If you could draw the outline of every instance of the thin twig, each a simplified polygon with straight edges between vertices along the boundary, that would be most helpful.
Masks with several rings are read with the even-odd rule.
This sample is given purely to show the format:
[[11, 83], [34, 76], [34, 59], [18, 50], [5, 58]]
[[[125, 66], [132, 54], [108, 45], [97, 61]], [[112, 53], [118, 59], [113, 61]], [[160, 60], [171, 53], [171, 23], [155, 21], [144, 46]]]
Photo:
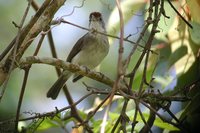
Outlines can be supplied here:
[[[23, 81], [23, 83], [20, 93], [20, 95], [18, 103], [17, 111], [16, 116], [16, 120], [15, 129], [17, 132], [19, 118], [20, 112], [21, 107], [24, 94], [28, 78], [29, 74], [29, 71], [31, 67], [31, 65], [29, 65], [24, 68], [25, 73]], [[39, 50], [40, 49], [45, 36], [46, 35], [42, 35], [40, 39], [36, 49], [33, 55], [36, 56], [38, 54]]]
[[[131, 133], [133, 133], [136, 125], [138, 122], [135, 120], [137, 120], [138, 112], [138, 106], [136, 106], [135, 109], [135, 111], [132, 124]], [[138, 101], [134, 100], [135, 104], [137, 104], [137, 102]]]
[[18, 124], [20, 113], [20, 111], [21, 107], [24, 94], [25, 90], [28, 77], [29, 73], [29, 68], [25, 69], [25, 71], [24, 78], [22, 86], [20, 93], [20, 97], [19, 98], [17, 110], [15, 124], [15, 132], [17, 132], [18, 128]]
[[[54, 42], [51, 30], [48, 30], [44, 33], [47, 33], [50, 47], [52, 55], [52, 57], [57, 58], [58, 58], [57, 55]], [[69, 105], [73, 105], [74, 103], [74, 102], [70, 93], [68, 90], [67, 86], [65, 85], [64, 84], [63, 90], [67, 99], [67, 100], [69, 104]], [[83, 121], [79, 115], [77, 110], [76, 107], [77, 106], [71, 106], [72, 112], [71, 110], [72, 116], [74, 116], [79, 122], [83, 122]], [[59, 68], [55, 67], [58, 77], [61, 73], [61, 70]], [[39, 7], [35, 2], [34, 5], [32, 5], [35, 10], [37, 11], [39, 8]]]
[[[20, 37], [22, 30], [23, 25], [27, 16], [28, 12], [29, 11], [32, 0], [30, 1], [29, 1], [26, 9], [23, 16], [19, 26], [17, 36], [16, 35], [16, 39], [15, 43], [14, 41], [12, 41], [14, 46], [12, 55], [13, 59], [11, 61], [8, 73], [5, 82], [4, 80], [4, 84], [0, 95], [0, 102], [4, 94], [5, 90], [7, 86], [8, 80], [9, 82], [10, 75], [15, 63], [16, 58], [17, 50], [19, 46]], [[10, 45], [7, 47], [11, 48]]]
[[181, 128], [178, 126], [179, 125], [175, 123], [164, 118], [162, 117], [164, 116], [162, 116], [153, 108], [146, 103], [142, 100], [140, 100], [140, 104], [141, 103], [148, 108], [158, 116], [161, 120], [170, 124], [176, 127]]
[[[18, 60], [18, 57], [15, 57], [20, 53], [21, 57], [22, 56], [24, 51], [19, 52], [18, 49], [22, 44], [22, 43], [27, 36], [30, 31], [34, 25], [40, 17], [51, 1], [52, 0], [45, 0], [45, 1], [41, 7], [27, 25], [22, 29], [23, 24], [21, 20], [20, 28], [19, 28], [20, 34], [17, 34], [17, 35], [12, 41], [6, 49], [1, 55], [1, 60], [3, 59], [8, 52], [12, 49], [12, 50], [7, 58], [3, 64], [3, 66], [1, 72], [6, 73], [5, 76], [7, 76], [3, 79], [0, 80], [4, 80], [0, 82], [4, 82], [0, 96], [0, 100], [1, 100], [5, 90], [9, 77], [10, 72], [13, 70], [15, 65], [11, 65], [13, 64], [17, 61], [15, 60], [16, 58]], [[17, 47], [16, 45], [17, 51], [19, 53], [15, 54], [13, 46], [15, 46], [15, 44], [19, 45]], [[33, 41], [29, 39], [27, 42], [31, 43]], [[14, 57], [13, 56], [14, 55], [15, 55]], [[27, 7], [28, 9], [28, 6]], [[24, 16], [25, 18], [25, 15]], [[11, 63], [12, 62], [14, 63]]]
[[111, 132], [114, 133], [119, 123], [121, 122], [121, 125], [122, 129], [120, 130], [126, 130], [126, 125], [125, 125], [127, 121], [128, 120], [124, 117], [128, 117], [126, 115], [126, 110], [128, 103], [128, 99], [125, 99], [125, 101], [122, 108], [120, 115], [114, 125]]
[[38, 63], [51, 65], [71, 71], [71, 72], [86, 76], [91, 78], [100, 82], [102, 82], [107, 85], [112, 87], [114, 83], [111, 79], [101, 73], [93, 71], [88, 69], [86, 70], [84, 66], [80, 66], [76, 64], [71, 63], [58, 59], [46, 57], [40, 57], [34, 56], [31, 56], [24, 58], [19, 62], [19, 66], [22, 67], [27, 65], [28, 64], [36, 64]]
[[[149, 14], [147, 18], [146, 24], [143, 29], [141, 33], [140, 32], [140, 36], [136, 42], [137, 43], [139, 43], [142, 39], [145, 33], [149, 26], [149, 25], [153, 23], [152, 17], [153, 9], [153, 1], [151, 0], [150, 3], [149, 8], [148, 12], [149, 10]], [[135, 66], [131, 72], [131, 73], [126, 76], [129, 76], [130, 77], [129, 84], [129, 88], [132, 88], [133, 81], [135, 77], [136, 71], [139, 67], [143, 58], [144, 55], [147, 49], [145, 47], [144, 50], [142, 54], [138, 60]], [[126, 60], [124, 67], [124, 69], [127, 69], [128, 65], [130, 62], [130, 60], [135, 51], [137, 47], [137, 45], [134, 47], [133, 48]], [[140, 86], [142, 87], [141, 84]], [[148, 45], [150, 45], [149, 43]]]
[[[140, 108], [139, 107], [139, 103], [136, 103], [136, 105], [138, 109], [139, 115], [140, 113], [141, 118], [145, 125], [148, 129], [149, 132], [152, 133], [150, 126], [149, 126], [144, 117]], [[140, 133], [144, 133], [146, 132], [141, 132], [140, 130]]]
[[[20, 121], [24, 121], [33, 120], [38, 118], [53, 117], [57, 114], [64, 111], [68, 109], [71, 109], [71, 107], [77, 105], [81, 102], [88, 97], [94, 93], [92, 92], [89, 93], [80, 98], [78, 101], [74, 102], [74, 104], [72, 105], [67, 106], [62, 108], [55, 111], [51, 111], [43, 114], [38, 114], [38, 113], [34, 116], [21, 119], [18, 120]], [[66, 119], [65, 117], [64, 119]]]
[[113, 98], [118, 88], [119, 90], [119, 83], [121, 79], [125, 72], [124, 71], [122, 64], [122, 57], [124, 50], [123, 44], [124, 36], [124, 21], [121, 7], [120, 2], [119, 0], [116, 0], [116, 4], [118, 9], [120, 21], [120, 35], [119, 48], [118, 55], [117, 72], [117, 79], [116, 79], [114, 84], [112, 90], [109, 100], [108, 105], [104, 114], [104, 116], [101, 128], [101, 133], [104, 133], [105, 132], [105, 128], [108, 115], [112, 101]]
[[[150, 111], [149, 115], [150, 113], [148, 120], [147, 121], [147, 125], [143, 126], [143, 127], [140, 132], [141, 133], [146, 133], [150, 130], [148, 129], [152, 127], [155, 120], [156, 116], [154, 112], [150, 110]], [[156, 106], [154, 107], [151, 105], [153, 108], [156, 108]], [[156, 110], [157, 111], [159, 108], [156, 109]]]
[[[61, 18], [62, 19], [54, 20], [51, 22], [51, 25], [57, 25], [61, 23], [64, 23], [69, 24], [73, 26], [77, 27], [84, 30], [90, 31], [91, 29], [78, 25], [65, 20]], [[96, 31], [93, 31], [99, 34], [100, 34], [113, 38], [120, 40], [120, 37], [108, 34], [103, 32], [98, 31], [94, 30]], [[144, 49], [144, 46], [140, 45], [140, 44], [130, 40], [127, 38], [123, 38], [123, 40], [132, 44], [136, 44], [140, 47]], [[159, 54], [154, 51], [150, 49], [147, 49], [150, 51], [155, 54]]]
[[167, 0], [169, 4], [172, 8], [183, 21], [192, 29], [193, 29], [193, 26], [180, 14], [173, 5], [170, 0]]
[[[100, 106], [101, 108], [106, 101], [107, 101], [110, 96], [110, 93], [107, 93], [109, 94], [105, 97], [107, 98], [103, 98], [105, 99], [92, 111], [88, 113], [88, 117], [87, 118], [84, 122], [85, 123], [89, 121], [96, 113], [100, 108]], [[95, 92], [92, 92], [93, 95]]]

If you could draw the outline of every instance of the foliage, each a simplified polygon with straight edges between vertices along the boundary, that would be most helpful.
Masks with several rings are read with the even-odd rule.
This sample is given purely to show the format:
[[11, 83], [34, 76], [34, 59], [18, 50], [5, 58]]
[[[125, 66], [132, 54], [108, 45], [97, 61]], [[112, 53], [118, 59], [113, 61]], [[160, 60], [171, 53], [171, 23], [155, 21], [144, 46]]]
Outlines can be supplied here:
[[[98, 73], [81, 66], [75, 65], [58, 59], [56, 51], [57, 46], [52, 38], [54, 31], [53, 29], [61, 26], [61, 23], [71, 25], [80, 29], [90, 31], [90, 30], [67, 20], [64, 16], [53, 19], [55, 12], [59, 11], [65, 1], [54, 0], [51, 4], [51, 0], [45, 0], [40, 7], [33, 0], [29, 2], [20, 24], [12, 23], [19, 31], [9, 45], [6, 45], [0, 56], [0, 83], [2, 86], [0, 92], [0, 106], [5, 107], [0, 109], [0, 132], [6, 131], [33, 132], [54, 131], [51, 129], [61, 129], [65, 132], [112, 132], [154, 132], [158, 131], [163, 132], [199, 132], [198, 126], [200, 113], [200, 103], [199, 105], [200, 93], [199, 89], [200, 81], [200, 50], [200, 17], [198, 13], [200, 4], [198, 1], [193, 1], [147, 0], [125, 0], [120, 3], [116, 3], [102, 0], [98, 1], [104, 8], [114, 6], [109, 11], [107, 30], [107, 34], [104, 34], [109, 37], [111, 48], [111, 55], [105, 64], [104, 69], [112, 73]], [[98, 81], [103, 85], [86, 80], [83, 84], [87, 93], [83, 94], [81, 90], [77, 91], [81, 95], [75, 100], [72, 93], [65, 87], [63, 88], [68, 104], [63, 107], [55, 108], [53, 111], [38, 113], [33, 113], [29, 111], [22, 112], [22, 107], [27, 88], [30, 87], [27, 83], [31, 79], [30, 72], [34, 70], [35, 64], [44, 64], [45, 69], [50, 65], [55, 66], [58, 76], [61, 72], [60, 68], [68, 70], [77, 74], [77, 73]], [[43, 51], [44, 47], [40, 47], [45, 43], [45, 37], [49, 38], [49, 43], [51, 48], [52, 58], [38, 55], [38, 51]], [[5, 90], [9, 93], [9, 102], [17, 109], [12, 109], [16, 114], [14, 119], [10, 117], [10, 108], [6, 109], [7, 105], [1, 103], [4, 98]], [[23, 74], [19, 74], [20, 79], [16, 80], [14, 84], [7, 86], [12, 80], [8, 80], [15, 71], [23, 70]], [[25, 19], [31, 6], [36, 12], [33, 17], [28, 19], [25, 25]], [[89, 109], [78, 107], [85, 99], [91, 104]], [[84, 8], [85, 1], [83, 0], [80, 6], [73, 6], [73, 12], [69, 15], [72, 16], [76, 10]], [[48, 78], [43, 82], [37, 80], [33, 87], [36, 89], [38, 84], [48, 83]], [[15, 87], [21, 93], [19, 94], [8, 90]], [[32, 47], [33, 55], [27, 50], [36, 43], [37, 47]], [[36, 70], [39, 75], [43, 70], [41, 65]], [[12, 100], [19, 98], [17, 105], [13, 105]], [[134, 18], [140, 18], [140, 22], [135, 24]], [[97, 34], [103, 34], [97, 31], [92, 31]], [[19, 83], [22, 82], [21, 91]], [[119, 15], [120, 11], [122, 14], [121, 19]], [[125, 28], [124, 35], [121, 34]], [[23, 129], [20, 123], [23, 123]], [[76, 87], [69, 87], [72, 88], [80, 88]]]

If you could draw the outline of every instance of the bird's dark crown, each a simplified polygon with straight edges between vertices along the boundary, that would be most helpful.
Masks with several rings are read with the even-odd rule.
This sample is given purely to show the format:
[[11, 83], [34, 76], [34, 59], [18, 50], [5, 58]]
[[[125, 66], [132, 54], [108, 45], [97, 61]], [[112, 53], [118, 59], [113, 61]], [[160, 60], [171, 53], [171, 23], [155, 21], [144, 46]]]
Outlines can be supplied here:
[[99, 12], [92, 12], [90, 15], [90, 20], [93, 15], [95, 18], [101, 17], [101, 13]]

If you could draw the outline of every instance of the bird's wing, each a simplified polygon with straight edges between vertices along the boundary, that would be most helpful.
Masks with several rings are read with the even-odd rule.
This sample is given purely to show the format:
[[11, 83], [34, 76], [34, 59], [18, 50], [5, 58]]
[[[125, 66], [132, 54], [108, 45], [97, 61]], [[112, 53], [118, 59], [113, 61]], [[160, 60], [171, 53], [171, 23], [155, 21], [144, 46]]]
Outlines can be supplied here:
[[86, 34], [80, 38], [73, 47], [68, 56], [66, 61], [69, 62], [71, 62], [74, 57], [80, 52], [83, 47], [84, 37], [88, 35]]

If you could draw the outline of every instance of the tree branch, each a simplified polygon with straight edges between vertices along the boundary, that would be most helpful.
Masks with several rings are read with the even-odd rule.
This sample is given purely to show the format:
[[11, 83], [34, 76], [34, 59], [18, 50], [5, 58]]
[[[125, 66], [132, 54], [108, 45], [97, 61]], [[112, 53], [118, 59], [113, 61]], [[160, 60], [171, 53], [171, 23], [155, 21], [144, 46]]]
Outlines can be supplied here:
[[71, 71], [72, 73], [76, 73], [93, 79], [103, 83], [111, 87], [112, 87], [114, 83], [115, 82], [101, 73], [93, 71], [94, 70], [89, 70], [89, 69], [83, 66], [81, 66], [64, 61], [59, 59], [46, 57], [29, 56], [29, 57], [24, 58], [19, 62], [19, 66], [22, 68], [26, 66], [27, 65], [40, 63], [38, 64], [47, 64], [61, 68]]
[[[27, 48], [31, 45], [32, 41], [36, 38], [39, 33], [47, 28], [57, 10], [64, 4], [65, 0], [46, 0], [41, 7], [37, 12], [35, 15], [25, 27], [21, 29], [21, 32], [13, 40], [8, 47], [11, 49], [9, 51], [6, 47], [6, 51], [0, 56], [2, 60], [8, 52], [12, 49], [12, 50], [6, 60], [2, 62], [0, 64], [0, 85], [1, 85], [7, 80], [9, 76], [8, 72], [9, 74], [16, 66], [16, 64], [12, 65], [13, 64], [12, 61], [17, 62], [23, 55]], [[13, 54], [13, 50], [12, 48], [15, 44], [16, 42], [17, 44], [17, 49], [14, 55]], [[4, 90], [0, 95], [0, 99], [2, 98]], [[9, 69], [12, 68], [11, 70]]]

